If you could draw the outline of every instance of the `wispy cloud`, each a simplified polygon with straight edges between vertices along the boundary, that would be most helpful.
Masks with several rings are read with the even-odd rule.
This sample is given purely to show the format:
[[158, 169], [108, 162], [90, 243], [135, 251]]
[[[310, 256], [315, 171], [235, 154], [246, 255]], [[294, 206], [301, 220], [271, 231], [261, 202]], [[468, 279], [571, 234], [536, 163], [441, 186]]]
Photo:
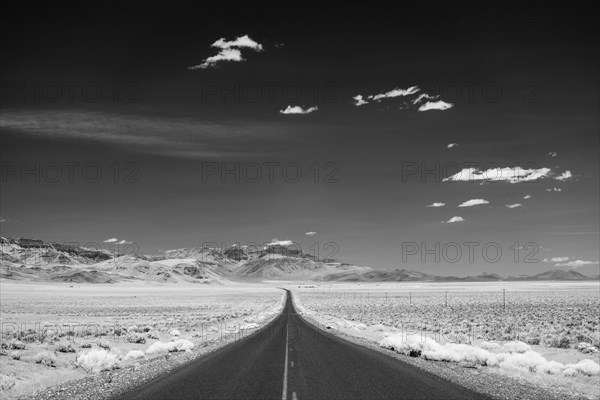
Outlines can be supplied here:
[[550, 177], [552, 175], [552, 171], [550, 168], [528, 169], [517, 167], [507, 167], [503, 168], [495, 168], [482, 171], [476, 168], [464, 168], [459, 172], [443, 179], [443, 182], [467, 182], [471, 181], [488, 182], [503, 182], [516, 183], [534, 181]]
[[454, 216], [447, 221], [442, 221], [442, 223], [450, 223], [463, 222], [466, 220], [463, 217], [459, 216]]
[[546, 188], [545, 191], [548, 192], [552, 192], [552, 191], [556, 192], [560, 192], [563, 190], [560, 188], [555, 187], [551, 188]]
[[470, 207], [478, 205], [490, 204], [488, 203], [490, 202], [484, 199], [470, 199], [458, 205], [458, 207]]
[[317, 234], [317, 232], [316, 232], [310, 231], [312, 232], [306, 232], [305, 235], [309, 236], [313, 236]]
[[432, 95], [425, 93], [423, 93], [419, 95], [419, 96], [412, 100], [412, 104], [414, 105], [422, 101], [423, 100], [435, 100], [439, 98], [441, 96], [437, 95]]
[[362, 95], [357, 95], [353, 97], [354, 103], [354, 105], [359, 106], [360, 106], [364, 105], [369, 104], [363, 97]]
[[553, 158], [557, 156], [559, 154], [556, 152], [550, 152], [546, 154], [548, 155], [546, 156], [552, 157], [553, 157]]
[[266, 244], [267, 247], [274, 246], [289, 246], [293, 244], [293, 241], [289, 240], [278, 240], [277, 238], [273, 238], [271, 242], [267, 243]]
[[317, 106], [303, 108], [302, 106], [290, 106], [288, 105], [286, 109], [278, 111], [282, 114], [309, 114], [318, 110]]
[[421, 111], [440, 110], [440, 111], [449, 109], [453, 107], [453, 104], [451, 103], [446, 102], [442, 100], [437, 100], [439, 101], [429, 102], [429, 101], [421, 105], [418, 109], [418, 111]]
[[515, 203], [513, 204], [509, 204], [505, 205], [506, 207], [510, 209], [515, 208], [522, 207], [522, 204], [520, 203]]
[[451, 148], [459, 147], [459, 144], [457, 143], [448, 143], [446, 147], [450, 149]]
[[435, 202], [426, 206], [427, 207], [441, 207], [445, 206], [445, 203], [441, 202]]
[[570, 261], [565, 263], [559, 263], [554, 266], [559, 267], [570, 267], [574, 268], [591, 265], [597, 265], [600, 263], [597, 261], [587, 261], [581, 260], [577, 259], [579, 260]]
[[572, 179], [573, 177], [572, 173], [568, 170], [565, 171], [565, 172], [560, 175], [556, 176], [554, 179], [561, 181], [564, 181]]
[[525, 199], [530, 199], [532, 196], [528, 194], [527, 194], [522, 198]]
[[113, 237], [114, 238], [110, 238], [103, 241], [105, 243], [114, 243], [118, 241], [118, 239]]
[[240, 49], [247, 48], [259, 52], [263, 50], [263, 46], [250, 38], [247, 34], [230, 41], [228, 41], [224, 38], [220, 38], [210, 46], [221, 49], [218, 54], [204, 59], [202, 63], [194, 66], [188, 67], [191, 70], [204, 69], [217, 66], [223, 62], [241, 62], [246, 60], [243, 57]]

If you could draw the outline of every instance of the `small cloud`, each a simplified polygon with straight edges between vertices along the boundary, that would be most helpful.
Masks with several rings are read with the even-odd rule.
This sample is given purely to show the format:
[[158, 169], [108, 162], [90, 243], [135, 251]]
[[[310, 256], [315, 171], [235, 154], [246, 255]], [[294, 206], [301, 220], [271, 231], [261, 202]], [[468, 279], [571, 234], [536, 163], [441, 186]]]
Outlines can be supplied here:
[[524, 196], [523, 199], [530, 199], [532, 196], [528, 194]]
[[489, 201], [482, 199], [472, 199], [464, 202], [457, 206], [460, 207], [469, 207], [478, 205], [489, 204]]
[[556, 264], [555, 267], [570, 267], [575, 268], [583, 266], [592, 265], [599, 265], [598, 261], [589, 261], [579, 260], [575, 260], [569, 262]]
[[552, 192], [552, 191], [556, 192], [560, 192], [563, 190], [560, 188], [555, 187], [551, 188], [546, 188], [545, 191], [548, 192]]
[[420, 91], [420, 88], [416, 86], [412, 86], [407, 89], [395, 88], [387, 92], [368, 96], [368, 100], [378, 101], [378, 102], [384, 99], [400, 97], [407, 96], [415, 94]]
[[113, 238], [108, 239], [103, 241], [105, 243], [113, 243], [118, 241], [118, 239], [113, 237]]
[[1, 217], [0, 218], [0, 223], [3, 223], [8, 222], [8, 219]]
[[353, 97], [353, 100], [355, 100], [354, 105], [357, 106], [361, 106], [366, 104], [370, 104], [366, 101], [365, 101], [362, 95], [357, 95]]
[[426, 206], [427, 207], [441, 207], [445, 206], [445, 203], [441, 202], [435, 202], [431, 204]]
[[116, 244], [120, 245], [125, 244], [130, 244], [133, 242], [129, 241], [122, 240], [116, 243]]
[[451, 176], [444, 178], [442, 182], [455, 181], [479, 181], [482, 183], [496, 181], [503, 181], [511, 183], [516, 183], [532, 181], [550, 177], [552, 173], [551, 168], [525, 169], [518, 167], [505, 167], [503, 168], [494, 168], [483, 171], [476, 168], [464, 168], [459, 172]]
[[439, 101], [431, 102], [427, 102], [421, 105], [418, 110], [419, 111], [424, 112], [422, 111], [437, 110], [445, 110], [449, 109], [453, 107], [453, 103], [448, 103], [441, 100], [437, 100]]
[[554, 262], [558, 263], [567, 261], [568, 259], [569, 261], [569, 257], [555, 257], [551, 258], [547, 258], [543, 259], [543, 262]]
[[447, 148], [450, 148], [459, 147], [459, 144], [457, 143], [449, 143], [447, 146]]
[[562, 174], [560, 175], [555, 177], [554, 179], [561, 181], [565, 181], [573, 178], [573, 177], [572, 173], [568, 170], [567, 170]]
[[512, 204], [507, 204], [506, 207], [510, 209], [515, 208], [521, 207], [523, 205], [520, 203], [516, 203]]
[[316, 106], [305, 108], [304, 108], [300, 106], [288, 106], [286, 109], [278, 111], [282, 114], [308, 114], [314, 112], [318, 110], [318, 107]]
[[317, 234], [317, 232], [316, 232], [310, 231], [312, 232], [306, 232], [305, 235], [309, 236], [313, 236]]
[[273, 238], [271, 242], [266, 244], [266, 247], [275, 246], [289, 246], [293, 244], [294, 243], [290, 240], [281, 240], [281, 241], [276, 238]]
[[552, 157], [553, 157], [553, 158], [557, 156], [558, 154], [555, 152], [550, 152], [546, 155]]
[[258, 52], [262, 51], [263, 49], [262, 45], [251, 39], [248, 35], [245, 35], [228, 42], [225, 38], [221, 38], [214, 42], [211, 47], [219, 48], [221, 49], [218, 54], [207, 58], [200, 64], [193, 66], [187, 68], [191, 70], [204, 69], [211, 67], [215, 67], [222, 62], [241, 62], [246, 60], [242, 57], [241, 48], [248, 48]]
[[442, 221], [442, 223], [450, 223], [463, 222], [466, 220], [463, 217], [459, 216], [454, 216], [447, 221]]

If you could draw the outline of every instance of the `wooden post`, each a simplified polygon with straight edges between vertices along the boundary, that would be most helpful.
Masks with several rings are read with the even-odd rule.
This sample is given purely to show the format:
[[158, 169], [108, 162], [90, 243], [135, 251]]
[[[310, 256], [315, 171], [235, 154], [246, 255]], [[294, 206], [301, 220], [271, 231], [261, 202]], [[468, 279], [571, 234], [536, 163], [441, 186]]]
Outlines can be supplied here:
[[506, 307], [505, 296], [506, 289], [503, 289], [503, 308], [505, 311]]
[[447, 308], [448, 305], [448, 293], [446, 290], [445, 295], [445, 304]]

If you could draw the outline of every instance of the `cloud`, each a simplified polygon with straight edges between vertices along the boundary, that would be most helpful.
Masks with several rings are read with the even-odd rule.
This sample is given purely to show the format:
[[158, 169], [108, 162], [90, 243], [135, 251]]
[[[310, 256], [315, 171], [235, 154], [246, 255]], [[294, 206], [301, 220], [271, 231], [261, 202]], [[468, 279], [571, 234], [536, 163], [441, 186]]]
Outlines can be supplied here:
[[441, 207], [445, 206], [445, 203], [441, 202], [435, 202], [431, 204], [426, 206], [427, 207]]
[[266, 247], [275, 246], [289, 246], [293, 244], [293, 241], [289, 240], [281, 240], [281, 241], [276, 238], [273, 238], [271, 242], [266, 244]]
[[447, 148], [450, 148], [459, 147], [459, 144], [457, 143], [449, 143], [447, 146]]
[[414, 105], [418, 103], [423, 99], [434, 100], [438, 99], [441, 96], [437, 95], [430, 95], [426, 93], [422, 93], [416, 98], [412, 100], [412, 104]]
[[8, 220], [2, 217], [0, 217], [0, 223], [8, 222]]
[[420, 91], [420, 88], [416, 86], [412, 86], [407, 89], [395, 88], [387, 92], [374, 95], [369, 95], [367, 98], [370, 100], [376, 101], [378, 102], [384, 99], [408, 96], [415, 94]]
[[555, 192], [560, 192], [563, 190], [560, 188], [554, 187], [552, 188], [546, 188], [545, 191], [550, 192], [554, 191]]
[[516, 203], [512, 204], [507, 204], [506, 207], [510, 209], [515, 208], [521, 207], [523, 205], [520, 203]]
[[549, 259], [547, 258], [543, 259], [543, 262], [554, 262], [558, 263], [560, 262], [564, 262], [570, 259], [569, 258], [569, 257], [564, 256], [566, 257], [554, 257]]
[[231, 41], [227, 41], [225, 38], [221, 38], [214, 42], [211, 46], [214, 47], [223, 49], [236, 48], [249, 48], [259, 52], [263, 50], [263, 46], [252, 39], [248, 35], [244, 35], [237, 38]]
[[313, 236], [317, 234], [317, 232], [316, 232], [310, 231], [312, 232], [306, 232], [305, 235], [309, 236]]
[[560, 175], [555, 177], [554, 179], [561, 181], [565, 181], [573, 178], [573, 177], [572, 173], [568, 170], [567, 170], [562, 174]]
[[444, 101], [440, 100], [433, 102], [427, 102], [421, 105], [418, 109], [418, 111], [424, 112], [422, 111], [437, 110], [445, 110], [449, 109], [453, 107], [453, 103], [448, 103]]
[[263, 46], [250, 38], [248, 35], [245, 35], [228, 42], [225, 38], [221, 38], [214, 42], [210, 47], [220, 48], [221, 50], [215, 55], [204, 59], [202, 63], [194, 66], [188, 67], [189, 70], [205, 69], [210, 67], [214, 67], [223, 62], [241, 62], [246, 60], [243, 57], [240, 49], [247, 48], [259, 52], [263, 50]]
[[365, 105], [366, 104], [370, 104], [366, 101], [365, 101], [362, 95], [357, 95], [353, 97], [353, 100], [355, 100], [354, 105], [359, 106]]
[[524, 196], [523, 199], [530, 199], [532, 196], [528, 194]]
[[447, 221], [442, 221], [442, 223], [450, 223], [463, 222], [466, 220], [463, 217], [459, 216], [454, 216]]
[[482, 171], [476, 168], [464, 168], [459, 172], [443, 179], [443, 182], [447, 182], [452, 181], [456, 182], [461, 181], [477, 181], [484, 182], [501, 181], [513, 183], [526, 182], [550, 177], [552, 173], [551, 169], [547, 168], [531, 169], [525, 169], [518, 167], [506, 167], [502, 168], [495, 168]]
[[120, 245], [125, 244], [130, 244], [133, 242], [129, 241], [122, 240], [116, 243], [116, 244]]
[[460, 207], [469, 207], [478, 205], [489, 204], [489, 201], [488, 201], [484, 199], [470, 199], [457, 206]]
[[597, 265], [600, 263], [597, 261], [589, 261], [579, 260], [580, 259], [564, 263], [559, 263], [554, 266], [557, 267], [570, 267], [575, 268], [583, 266], [592, 265]]
[[553, 157], [553, 158], [557, 156], [559, 154], [555, 152], [550, 152], [546, 154], [548, 155], [547, 156]]
[[291, 106], [287, 105], [289, 106], [284, 110], [282, 110], [278, 111], [282, 114], [308, 114], [314, 112], [318, 110], [318, 107], [316, 106], [305, 108], [300, 107], [302, 106]]
[[113, 237], [113, 238], [108, 239], [103, 241], [105, 243], [113, 243], [118, 241], [118, 239]]

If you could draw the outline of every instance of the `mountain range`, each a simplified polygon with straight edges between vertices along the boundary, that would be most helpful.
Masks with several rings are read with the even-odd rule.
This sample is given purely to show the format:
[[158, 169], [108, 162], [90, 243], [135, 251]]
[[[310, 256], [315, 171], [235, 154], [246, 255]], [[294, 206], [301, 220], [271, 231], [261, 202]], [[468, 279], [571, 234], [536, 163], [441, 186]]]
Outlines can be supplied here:
[[401, 282], [406, 281], [443, 282], [538, 281], [549, 280], [571, 281], [598, 280], [600, 277], [590, 277], [573, 270], [554, 269], [540, 274], [503, 277], [494, 273], [485, 273], [466, 277], [442, 276], [404, 269], [380, 270], [346, 263], [331, 259], [320, 259], [280, 243], [270, 244], [260, 248], [232, 247], [224, 249], [200, 247], [169, 250], [159, 255], [131, 255], [56, 243], [49, 243], [34, 239], [0, 237], [0, 278], [13, 280], [88, 283], [113, 283], [131, 281], [141, 281], [175, 283], [181, 282], [215, 284], [224, 284], [241, 281], [290, 280], [304, 280], [328, 282]]

